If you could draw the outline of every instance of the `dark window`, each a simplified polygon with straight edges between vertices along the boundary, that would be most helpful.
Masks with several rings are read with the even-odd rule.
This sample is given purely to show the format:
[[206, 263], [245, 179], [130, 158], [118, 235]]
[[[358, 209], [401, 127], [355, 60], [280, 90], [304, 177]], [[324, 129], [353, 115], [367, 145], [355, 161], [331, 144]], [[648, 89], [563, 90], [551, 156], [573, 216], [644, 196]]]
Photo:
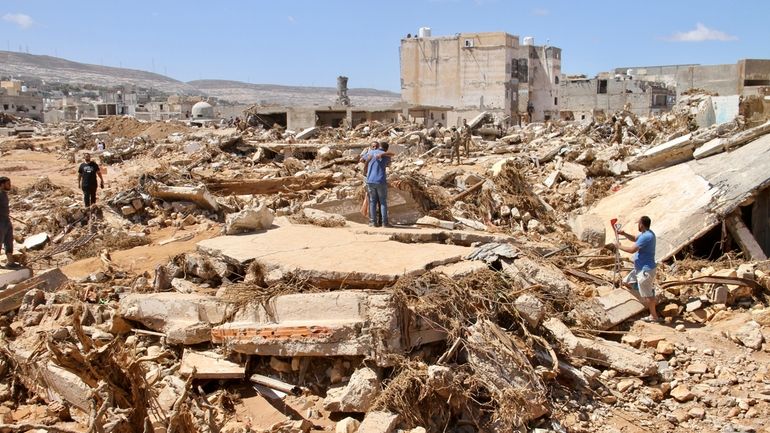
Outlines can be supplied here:
[[554, 99], [554, 105], [558, 105], [558, 99], [556, 96]]
[[3, 104], [3, 106], [4, 110], [8, 110], [9, 109], [9, 105], [7, 104]]
[[559, 77], [557, 76], [555, 76], [554, 80], [555, 84], [559, 84]]
[[433, 120], [434, 120], [434, 114], [432, 111], [430, 114], [430, 119]]
[[36, 106], [34, 104], [32, 107], [32, 110], [36, 110]]
[[606, 94], [607, 92], [607, 80], [598, 80], [597, 91], [598, 94]]
[[528, 82], [528, 59], [518, 59], [518, 68], [517, 74], [519, 82], [525, 83]]
[[444, 120], [445, 118], [445, 113], [442, 113], [441, 115], [441, 119]]
[[759, 79], [757, 80], [744, 80], [744, 86], [766, 86], [770, 85], [770, 80], [763, 80]]

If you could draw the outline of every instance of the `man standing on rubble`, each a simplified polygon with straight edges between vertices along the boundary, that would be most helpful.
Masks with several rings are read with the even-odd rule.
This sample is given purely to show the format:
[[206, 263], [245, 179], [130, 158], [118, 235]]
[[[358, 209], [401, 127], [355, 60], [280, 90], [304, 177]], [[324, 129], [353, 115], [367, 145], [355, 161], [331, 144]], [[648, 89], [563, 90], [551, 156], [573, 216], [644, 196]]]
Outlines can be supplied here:
[[11, 189], [11, 182], [9, 178], [4, 176], [0, 178], [0, 241], [5, 251], [7, 260], [6, 267], [10, 269], [18, 268], [19, 266], [12, 257], [14, 244], [13, 231], [13, 226], [10, 218], [10, 214], [8, 193]]
[[638, 222], [639, 236], [632, 235], [622, 230], [618, 231], [618, 235], [621, 235], [635, 244], [628, 246], [622, 246], [618, 240], [616, 247], [623, 251], [633, 254], [634, 268], [624, 279], [624, 287], [637, 289], [650, 314], [642, 320], [649, 322], [659, 322], [660, 318], [657, 313], [654, 286], [656, 271], [655, 253], [656, 243], [656, 234], [650, 229], [651, 219], [647, 216], [642, 216]]
[[460, 147], [461, 137], [455, 126], [451, 127], [450, 141], [450, 145], [452, 148], [453, 154], [452, 156], [457, 158], [457, 164], [460, 165]]
[[466, 119], [463, 119], [463, 125], [460, 132], [462, 143], [464, 147], [465, 155], [466, 158], [469, 157], [469, 148], [472, 138], [471, 130], [468, 124]]
[[78, 170], [78, 184], [84, 194], [84, 201], [86, 208], [96, 203], [97, 182], [97, 175], [101, 182], [100, 187], [104, 190], [104, 184], [102, 175], [99, 167], [97, 163], [91, 160], [91, 155], [87, 152], [84, 156], [85, 162], [81, 164]]
[[[379, 149], [370, 149], [362, 159], [367, 165], [366, 183], [369, 201], [369, 226], [378, 226], [391, 227], [388, 217], [387, 198], [388, 189], [387, 182], [386, 170], [390, 162], [392, 153], [388, 152], [389, 146], [388, 142], [382, 142]], [[378, 204], [380, 211], [381, 223], [377, 218], [377, 214]]]

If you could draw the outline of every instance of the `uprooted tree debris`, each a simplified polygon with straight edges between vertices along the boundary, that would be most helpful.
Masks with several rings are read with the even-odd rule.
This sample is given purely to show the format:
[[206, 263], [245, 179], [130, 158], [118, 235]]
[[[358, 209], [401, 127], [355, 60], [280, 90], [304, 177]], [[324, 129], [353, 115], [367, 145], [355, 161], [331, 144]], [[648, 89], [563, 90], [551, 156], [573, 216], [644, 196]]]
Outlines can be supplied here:
[[[741, 116], [720, 125], [698, 125], [694, 119], [702, 94], [684, 96], [672, 112], [645, 118], [622, 111], [602, 120], [519, 125], [492, 136], [474, 134], [469, 155], [459, 165], [452, 162], [449, 130], [400, 122], [292, 131], [260, 121], [236, 129], [190, 128], [174, 121], [149, 123], [115, 116], [92, 124], [34, 125], [35, 136], [3, 139], [0, 170], [16, 184], [11, 196], [19, 260], [27, 269], [1, 272], [0, 431], [101, 432], [431, 432], [762, 431], [770, 414], [770, 265], [766, 258], [767, 228], [756, 221], [768, 215], [770, 128], [755, 119], [749, 125]], [[658, 307], [663, 323], [638, 322], [646, 312], [635, 292], [618, 287], [613, 232], [606, 214], [633, 222], [647, 209], [659, 238]], [[389, 171], [391, 228], [366, 227], [361, 211], [364, 188], [358, 157], [372, 140], [388, 140], [396, 154]], [[97, 134], [107, 146], [94, 154], [108, 179], [97, 206], [85, 210], [75, 186], [75, 163]], [[665, 176], [705, 187], [704, 198], [682, 204], [674, 199], [677, 188], [659, 188]], [[646, 185], [655, 194], [635, 209], [619, 198]], [[730, 165], [753, 156], [757, 161], [733, 175]]]

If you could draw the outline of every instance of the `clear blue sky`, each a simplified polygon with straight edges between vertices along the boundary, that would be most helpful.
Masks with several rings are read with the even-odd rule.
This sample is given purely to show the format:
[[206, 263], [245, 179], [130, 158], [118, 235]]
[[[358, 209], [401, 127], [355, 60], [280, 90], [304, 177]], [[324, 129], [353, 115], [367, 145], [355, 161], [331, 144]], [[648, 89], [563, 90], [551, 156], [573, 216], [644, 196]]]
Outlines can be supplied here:
[[504, 31], [521, 36], [534, 36], [537, 44], [548, 42], [563, 49], [562, 72], [592, 74], [623, 66], [695, 63], [707, 64], [732, 63], [741, 58], [770, 58], [770, 1], [667, 0], [621, 1], [393, 0], [384, 1], [352, 0], [209, 1], [143, 0], [117, 1], [3, 0], [0, 4], [0, 49], [52, 55], [82, 62], [155, 71], [183, 81], [212, 78], [274, 84], [334, 86], [337, 74], [349, 75], [351, 87], [369, 87], [399, 91], [399, 39], [409, 33], [415, 34], [420, 26], [431, 26], [434, 36], [477, 31]]

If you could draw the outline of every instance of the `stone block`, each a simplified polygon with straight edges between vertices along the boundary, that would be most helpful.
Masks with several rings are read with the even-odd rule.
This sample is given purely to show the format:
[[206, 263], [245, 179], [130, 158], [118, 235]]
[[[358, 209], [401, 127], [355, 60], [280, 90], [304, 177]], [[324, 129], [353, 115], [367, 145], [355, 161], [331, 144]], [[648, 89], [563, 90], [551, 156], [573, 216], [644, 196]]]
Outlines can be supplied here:
[[636, 376], [644, 377], [654, 375], [657, 371], [657, 365], [652, 357], [648, 354], [635, 349], [623, 344], [598, 338], [593, 340], [584, 338], [577, 338], [585, 349], [588, 361], [595, 364], [611, 368], [619, 372]]
[[194, 377], [198, 379], [241, 379], [245, 377], [245, 367], [242, 366], [228, 360], [222, 355], [212, 351], [200, 352], [189, 350], [185, 350], [183, 354], [179, 374], [183, 376], [189, 376], [195, 368]]

